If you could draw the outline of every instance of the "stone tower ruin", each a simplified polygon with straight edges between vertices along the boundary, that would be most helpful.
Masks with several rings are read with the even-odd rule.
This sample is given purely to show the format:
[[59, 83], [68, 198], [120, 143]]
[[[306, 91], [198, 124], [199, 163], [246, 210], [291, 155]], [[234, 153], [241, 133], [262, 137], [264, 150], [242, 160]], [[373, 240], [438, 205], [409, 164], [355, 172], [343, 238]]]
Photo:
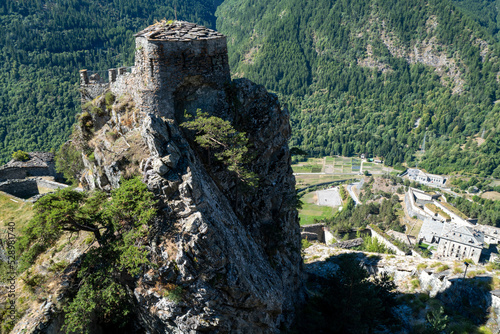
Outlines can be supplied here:
[[[150, 26], [135, 35], [136, 39], [135, 66], [130, 68], [108, 69], [108, 82], [103, 81], [100, 76], [95, 74], [90, 76], [87, 70], [80, 70], [82, 103], [90, 101], [109, 90], [117, 97], [129, 93], [143, 112], [156, 114], [163, 117], [172, 118], [186, 110], [191, 112], [196, 108], [204, 108], [213, 109], [218, 99], [217, 93], [231, 80], [228, 62], [226, 37], [218, 32], [195, 24], [182, 21], [162, 21]], [[192, 105], [190, 96], [196, 93], [197, 101], [196, 105]]]

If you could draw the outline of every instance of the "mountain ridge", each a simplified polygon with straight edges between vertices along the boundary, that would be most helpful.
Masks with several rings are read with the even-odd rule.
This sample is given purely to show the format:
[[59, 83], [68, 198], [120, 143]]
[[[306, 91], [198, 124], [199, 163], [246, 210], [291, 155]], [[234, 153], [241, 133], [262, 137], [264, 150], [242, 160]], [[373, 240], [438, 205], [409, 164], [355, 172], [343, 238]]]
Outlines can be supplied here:
[[[299, 146], [313, 156], [366, 154], [383, 157], [387, 164], [393, 165], [407, 162], [410, 167], [418, 164], [434, 173], [447, 173], [466, 170], [480, 175], [500, 175], [499, 162], [494, 153], [498, 151], [498, 128], [495, 104], [499, 90], [497, 76], [499, 70], [498, 47], [493, 37], [477, 24], [447, 1], [418, 1], [412, 4], [401, 1], [337, 1], [331, 3], [319, 0], [302, 5], [299, 1], [261, 5], [248, 1], [234, 5], [235, 1], [227, 0], [217, 10], [219, 30], [229, 36], [252, 36], [245, 39], [229, 39], [230, 61], [235, 73], [246, 76], [278, 93], [290, 107], [294, 132], [290, 146]], [[469, 149], [475, 145], [473, 137], [483, 132], [488, 145]], [[426, 132], [428, 143], [423, 161], [416, 156]], [[415, 129], [414, 125], [418, 119], [422, 120]], [[445, 152], [454, 152], [455, 158]]]

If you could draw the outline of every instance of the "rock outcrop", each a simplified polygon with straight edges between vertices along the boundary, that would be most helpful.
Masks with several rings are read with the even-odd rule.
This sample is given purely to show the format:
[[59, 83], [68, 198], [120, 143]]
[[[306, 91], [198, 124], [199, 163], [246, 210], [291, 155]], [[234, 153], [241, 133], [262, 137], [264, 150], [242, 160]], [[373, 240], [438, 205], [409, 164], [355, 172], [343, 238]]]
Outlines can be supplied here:
[[[82, 98], [84, 105], [72, 143], [81, 149], [85, 167], [80, 182], [88, 189], [99, 188], [108, 191], [119, 186], [120, 178], [139, 174], [160, 200], [160, 210], [150, 237], [149, 256], [154, 265], [146, 274], [136, 279], [134, 293], [140, 320], [138, 325], [151, 333], [196, 333], [200, 332], [237, 333], [273, 333], [292, 322], [295, 304], [301, 299], [302, 269], [298, 215], [295, 206], [295, 181], [290, 164], [290, 154], [287, 143], [291, 131], [287, 109], [280, 106], [278, 99], [263, 88], [245, 79], [230, 81], [225, 37], [183, 22], [159, 22], [137, 35], [136, 64], [131, 71], [110, 72], [110, 83], [93, 82], [82, 72]], [[247, 134], [252, 161], [245, 166], [260, 177], [258, 188], [244, 187], [224, 165], [208, 158], [208, 154], [194, 143], [193, 135], [180, 127], [185, 112], [194, 114], [197, 109], [230, 121], [237, 130]], [[160, 38], [186, 26], [190, 32], [206, 33], [210, 38], [189, 37], [187, 33], [180, 39]], [[163, 292], [174, 287], [181, 291], [181, 297], [174, 301]]]

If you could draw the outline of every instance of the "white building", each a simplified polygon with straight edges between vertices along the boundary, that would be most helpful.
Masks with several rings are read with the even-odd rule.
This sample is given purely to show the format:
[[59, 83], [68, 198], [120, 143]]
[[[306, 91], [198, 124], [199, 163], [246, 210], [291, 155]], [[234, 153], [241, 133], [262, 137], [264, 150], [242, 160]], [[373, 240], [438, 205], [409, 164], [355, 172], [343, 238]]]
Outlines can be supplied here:
[[423, 184], [430, 184], [438, 186], [442, 186], [445, 184], [446, 180], [445, 178], [439, 175], [429, 174], [422, 171], [418, 169], [408, 169], [408, 175], [409, 179]]
[[475, 231], [471, 228], [466, 226], [455, 226], [453, 229], [441, 235], [437, 251], [434, 255], [434, 258], [448, 260], [463, 260], [468, 258], [473, 260], [475, 263], [479, 263], [480, 256], [483, 248], [484, 236], [481, 232]]

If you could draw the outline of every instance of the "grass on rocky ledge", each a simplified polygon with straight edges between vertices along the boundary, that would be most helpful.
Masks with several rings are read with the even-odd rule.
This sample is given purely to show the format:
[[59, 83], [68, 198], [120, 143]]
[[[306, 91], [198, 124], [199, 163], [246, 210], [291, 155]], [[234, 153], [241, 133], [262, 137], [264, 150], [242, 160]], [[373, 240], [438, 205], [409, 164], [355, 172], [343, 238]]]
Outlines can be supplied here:
[[13, 221], [16, 236], [19, 236], [19, 233], [26, 224], [33, 216], [33, 204], [30, 202], [25, 202], [22, 200], [9, 195], [2, 192], [0, 192], [0, 230], [2, 230], [2, 233], [7, 231], [8, 223]]

